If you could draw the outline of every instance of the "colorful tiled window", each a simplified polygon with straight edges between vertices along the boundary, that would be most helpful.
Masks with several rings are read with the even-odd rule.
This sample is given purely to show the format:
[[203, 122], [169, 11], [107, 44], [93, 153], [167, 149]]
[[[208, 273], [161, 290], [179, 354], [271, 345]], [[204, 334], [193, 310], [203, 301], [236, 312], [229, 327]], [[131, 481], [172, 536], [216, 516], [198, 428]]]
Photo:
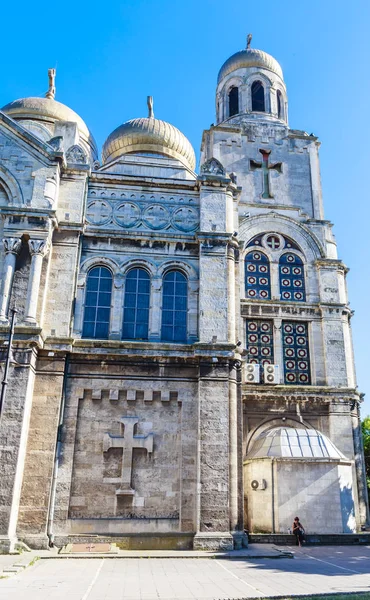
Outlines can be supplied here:
[[274, 363], [273, 334], [273, 321], [255, 320], [247, 320], [246, 323], [247, 332], [246, 340], [247, 362], [261, 365]]
[[307, 385], [311, 383], [310, 373], [309, 347], [308, 336], [308, 328], [307, 323], [296, 322], [292, 321], [290, 322], [284, 321], [282, 325], [283, 337], [284, 374], [284, 383], [289, 384]]
[[270, 283], [270, 266], [269, 261], [265, 254], [258, 251], [252, 251], [247, 254], [245, 260], [245, 277], [246, 297], [252, 299], [257, 299], [266, 300], [271, 298]]
[[187, 338], [187, 279], [180, 271], [170, 271], [163, 277], [163, 293], [161, 338], [163, 341], [176, 342], [186, 342]]
[[82, 336], [83, 338], [108, 339], [111, 304], [112, 280], [112, 273], [105, 267], [95, 267], [90, 270], [87, 277], [84, 318]]
[[148, 340], [149, 309], [150, 299], [150, 278], [148, 273], [143, 269], [132, 269], [127, 273], [125, 286], [124, 309], [122, 339], [127, 339]]
[[287, 253], [280, 256], [279, 267], [280, 293], [281, 300], [286, 301], [306, 301], [305, 292], [304, 267], [301, 258], [293, 253]]

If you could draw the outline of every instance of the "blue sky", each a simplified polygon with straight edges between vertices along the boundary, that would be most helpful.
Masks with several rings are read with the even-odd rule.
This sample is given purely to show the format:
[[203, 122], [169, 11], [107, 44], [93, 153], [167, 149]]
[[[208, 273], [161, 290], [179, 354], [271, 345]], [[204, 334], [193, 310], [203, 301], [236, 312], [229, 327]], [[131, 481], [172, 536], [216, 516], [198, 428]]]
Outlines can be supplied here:
[[57, 99], [77, 111], [90, 127], [100, 148], [111, 131], [126, 120], [146, 115], [146, 95], [154, 95], [155, 115], [174, 124], [188, 136], [198, 155], [202, 131], [214, 121], [214, 97], [217, 73], [221, 65], [231, 54], [245, 47], [246, 33], [253, 32], [253, 46], [271, 53], [282, 65], [288, 90], [290, 126], [319, 136], [322, 142], [321, 166], [326, 218], [334, 222], [340, 257], [351, 268], [348, 279], [351, 306], [355, 311], [353, 329], [359, 389], [367, 394], [362, 413], [370, 415], [370, 363], [367, 345], [370, 337], [370, 320], [367, 313], [370, 293], [369, 250], [370, 202], [367, 176], [370, 169], [368, 146], [370, 139], [369, 98], [370, 94], [369, 61], [370, 2], [366, 0], [284, 0], [263, 2], [207, 0], [176, 2], [168, 0], [130, 0], [90, 3], [65, 1], [61, 4], [40, 1], [32, 3], [19, 1], [16, 5], [5, 3], [2, 7], [0, 106], [19, 97], [41, 95], [47, 90], [47, 68], [57, 67]]

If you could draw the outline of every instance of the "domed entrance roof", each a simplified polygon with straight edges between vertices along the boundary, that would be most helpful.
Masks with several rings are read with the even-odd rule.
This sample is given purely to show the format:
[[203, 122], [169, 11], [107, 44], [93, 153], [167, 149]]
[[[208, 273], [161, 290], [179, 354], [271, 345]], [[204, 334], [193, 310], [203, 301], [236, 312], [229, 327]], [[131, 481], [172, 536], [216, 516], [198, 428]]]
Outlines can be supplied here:
[[194, 171], [196, 161], [194, 151], [188, 139], [174, 126], [166, 122], [154, 118], [152, 106], [152, 100], [148, 98], [149, 108], [149, 116], [146, 118], [133, 119], [121, 125], [111, 133], [104, 144], [102, 154], [104, 164], [127, 153], [146, 153], [159, 154], [177, 159], [183, 164]]
[[346, 458], [326, 436], [320, 432], [314, 429], [310, 429], [287, 427], [277, 427], [262, 432], [253, 443], [247, 455], [247, 459], [258, 458], [278, 457], [283, 458], [315, 458], [326, 459], [347, 460]]

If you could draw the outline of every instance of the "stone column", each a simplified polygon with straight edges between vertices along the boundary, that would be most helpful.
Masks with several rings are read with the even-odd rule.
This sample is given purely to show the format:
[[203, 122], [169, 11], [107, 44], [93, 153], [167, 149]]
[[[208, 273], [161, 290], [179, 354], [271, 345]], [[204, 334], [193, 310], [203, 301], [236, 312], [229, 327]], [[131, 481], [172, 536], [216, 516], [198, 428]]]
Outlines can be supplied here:
[[16, 257], [20, 250], [21, 246], [21, 239], [10, 237], [8, 238], [4, 238], [3, 242], [5, 255], [2, 285], [0, 296], [0, 322], [6, 323], [8, 311], [14, 276], [16, 260]]
[[28, 284], [26, 305], [25, 310], [25, 315], [24, 322], [32, 324], [36, 324], [37, 308], [42, 267], [43, 257], [48, 253], [48, 240], [44, 239], [31, 239], [28, 243], [31, 256], [31, 264]]

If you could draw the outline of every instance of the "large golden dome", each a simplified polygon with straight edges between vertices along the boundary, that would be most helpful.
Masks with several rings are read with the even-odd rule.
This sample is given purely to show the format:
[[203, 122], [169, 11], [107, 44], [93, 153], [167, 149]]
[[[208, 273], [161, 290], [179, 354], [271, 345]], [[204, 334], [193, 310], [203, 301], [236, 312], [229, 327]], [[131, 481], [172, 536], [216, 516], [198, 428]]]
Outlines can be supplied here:
[[188, 139], [174, 126], [164, 121], [155, 119], [151, 112], [149, 117], [133, 119], [121, 125], [110, 134], [104, 144], [102, 152], [103, 163], [105, 164], [123, 155], [130, 153], [148, 153], [159, 154], [177, 159], [183, 164], [193, 170], [194, 170], [196, 162], [194, 150]]
[[[82, 139], [87, 143], [91, 150], [93, 156], [97, 157], [97, 149], [95, 141], [87, 126], [80, 116], [70, 108], [54, 99], [55, 93], [54, 78], [55, 80], [55, 70], [49, 69], [49, 89], [45, 97], [29, 97], [16, 100], [4, 106], [1, 110], [3, 112], [13, 119], [23, 121], [29, 121], [38, 122], [47, 126], [53, 125], [58, 121], [68, 121], [76, 123]], [[50, 78], [52, 73], [52, 80]]]
[[244, 68], [253, 67], [266, 69], [273, 72], [283, 79], [283, 74], [281, 66], [272, 56], [265, 52], [254, 48], [248, 48], [238, 52], [233, 55], [224, 63], [219, 72], [218, 77], [218, 84], [226, 76], [232, 72], [240, 68]]

